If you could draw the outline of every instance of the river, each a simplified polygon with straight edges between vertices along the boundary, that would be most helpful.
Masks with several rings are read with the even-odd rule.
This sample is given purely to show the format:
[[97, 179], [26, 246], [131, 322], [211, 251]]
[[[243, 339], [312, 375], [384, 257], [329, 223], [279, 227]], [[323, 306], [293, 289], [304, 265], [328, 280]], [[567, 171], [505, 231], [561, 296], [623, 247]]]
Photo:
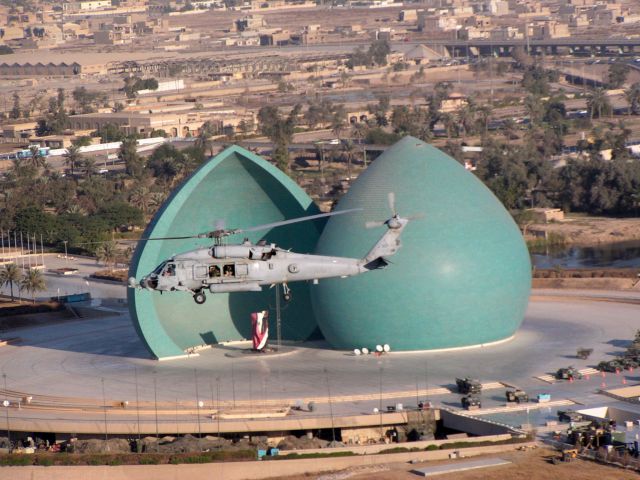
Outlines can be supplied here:
[[552, 268], [557, 267], [569, 269], [578, 268], [640, 268], [640, 241], [631, 241], [586, 247], [576, 246], [570, 246], [559, 248], [551, 248], [544, 250], [536, 250], [531, 253], [532, 264], [537, 268]]

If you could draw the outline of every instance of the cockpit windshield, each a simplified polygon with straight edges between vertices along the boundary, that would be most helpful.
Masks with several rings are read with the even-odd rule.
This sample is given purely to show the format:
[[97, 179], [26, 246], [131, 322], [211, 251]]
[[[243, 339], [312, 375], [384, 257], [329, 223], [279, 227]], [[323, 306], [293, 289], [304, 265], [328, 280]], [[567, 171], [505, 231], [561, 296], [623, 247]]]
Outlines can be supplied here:
[[160, 275], [163, 269], [167, 263], [167, 261], [163, 262], [155, 269], [154, 269], [152, 273], [158, 275]]

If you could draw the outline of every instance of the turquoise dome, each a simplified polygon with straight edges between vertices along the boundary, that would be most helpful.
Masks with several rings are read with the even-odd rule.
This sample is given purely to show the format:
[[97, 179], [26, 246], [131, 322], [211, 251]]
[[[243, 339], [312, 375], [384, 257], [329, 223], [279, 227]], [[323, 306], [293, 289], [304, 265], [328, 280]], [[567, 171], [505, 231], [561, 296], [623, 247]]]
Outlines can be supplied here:
[[417, 350], [450, 348], [483, 344], [508, 338], [515, 333], [523, 319], [531, 287], [531, 266], [527, 249], [519, 230], [510, 215], [499, 201], [474, 175], [441, 151], [413, 137], [405, 137], [378, 157], [356, 181], [340, 203], [340, 209], [362, 208], [355, 214], [331, 217], [321, 235], [315, 251], [320, 254], [362, 258], [384, 232], [386, 227], [365, 229], [365, 221], [389, 219], [388, 191], [396, 194], [396, 207], [401, 216], [423, 215], [409, 223], [402, 235], [402, 247], [397, 254], [389, 258], [390, 264], [387, 268], [344, 279], [324, 280], [311, 288], [313, 309], [320, 328], [328, 342], [335, 348], [371, 347], [380, 344], [389, 344], [392, 350]]
[[[261, 158], [242, 148], [233, 146], [208, 161], [181, 185], [162, 206], [144, 233], [143, 237], [166, 237], [190, 235], [213, 230], [216, 220], [224, 219], [228, 228], [241, 228], [319, 213], [311, 198], [292, 180], [279, 170]], [[129, 288], [128, 293], [129, 308], [136, 331], [154, 357], [161, 358], [183, 355], [188, 348], [201, 345], [250, 338], [250, 313], [275, 306], [274, 290], [266, 288], [261, 292], [247, 292], [227, 294], [208, 294], [206, 303], [198, 306], [188, 292], [158, 292]], [[190, 239], [141, 242], [135, 252], [129, 275], [139, 280], [172, 255], [211, 245], [211, 239]], [[317, 333], [317, 325], [310, 306], [309, 283], [299, 282], [290, 284], [294, 299], [282, 312], [282, 338], [292, 340], [305, 340]], [[311, 252], [315, 246], [324, 223], [320, 221], [311, 221], [276, 228], [272, 231], [250, 232], [240, 237], [231, 237], [229, 242], [241, 242], [245, 236], [254, 242], [264, 239], [298, 252]]]

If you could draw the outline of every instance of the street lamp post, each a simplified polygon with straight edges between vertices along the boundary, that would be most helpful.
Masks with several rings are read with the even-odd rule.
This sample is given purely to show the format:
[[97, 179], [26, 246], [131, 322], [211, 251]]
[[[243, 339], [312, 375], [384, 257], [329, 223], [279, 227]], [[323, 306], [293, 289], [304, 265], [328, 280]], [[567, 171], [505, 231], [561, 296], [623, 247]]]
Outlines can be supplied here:
[[65, 253], [65, 262], [66, 264], [68, 260], [67, 251], [67, 244], [68, 242], [69, 241], [65, 240], [62, 242], [64, 243]]
[[[9, 418], [9, 408], [10, 404], [9, 400], [3, 400], [3, 406], [5, 407], [6, 419], [7, 432], [8, 444], [8, 452], [10, 453], [12, 452], [11, 437]], [[7, 392], [7, 383], [6, 374], [3, 373], [4, 389], [6, 396]]]

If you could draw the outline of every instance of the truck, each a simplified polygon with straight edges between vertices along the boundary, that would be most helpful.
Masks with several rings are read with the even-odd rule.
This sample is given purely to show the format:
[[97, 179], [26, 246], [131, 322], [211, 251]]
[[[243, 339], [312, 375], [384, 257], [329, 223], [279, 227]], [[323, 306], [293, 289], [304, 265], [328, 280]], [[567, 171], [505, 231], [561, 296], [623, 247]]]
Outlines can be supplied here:
[[456, 378], [456, 382], [457, 388], [459, 393], [464, 394], [480, 394], [482, 389], [482, 384], [477, 380], [466, 377], [464, 379]]
[[526, 392], [520, 389], [516, 389], [514, 390], [507, 390], [506, 393], [507, 402], [524, 403], [529, 402], [529, 398]]
[[468, 410], [481, 409], [481, 402], [480, 397], [472, 394], [462, 397], [461, 401], [462, 407]]
[[568, 366], [570, 367], [566, 367], [558, 369], [556, 373], [556, 379], [561, 380], [570, 380], [581, 379], [582, 375], [577, 369], [572, 366]]

